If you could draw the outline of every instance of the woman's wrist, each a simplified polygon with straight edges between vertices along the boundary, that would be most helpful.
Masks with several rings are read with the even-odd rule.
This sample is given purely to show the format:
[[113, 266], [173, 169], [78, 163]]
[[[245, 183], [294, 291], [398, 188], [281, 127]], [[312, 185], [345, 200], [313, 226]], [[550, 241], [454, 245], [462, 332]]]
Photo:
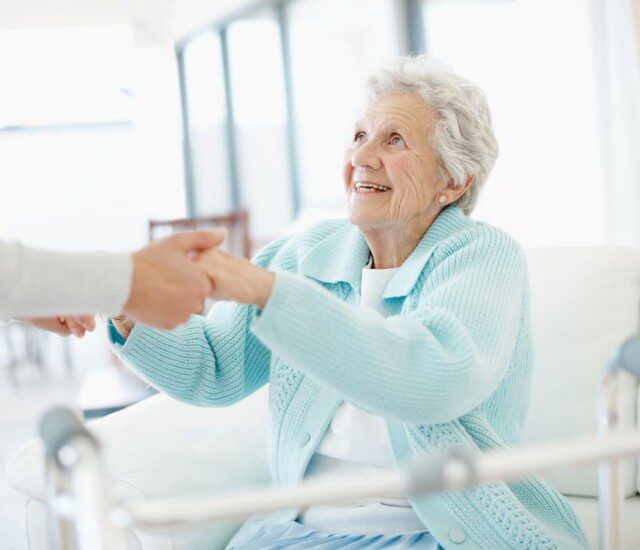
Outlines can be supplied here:
[[114, 317], [116, 318], [111, 318], [111, 322], [118, 333], [125, 341], [128, 338], [135, 325], [135, 321], [127, 317]]
[[275, 281], [275, 274], [271, 271], [265, 269], [261, 269], [260, 274], [260, 284], [257, 286], [258, 290], [258, 294], [253, 303], [261, 309], [265, 307], [271, 295]]

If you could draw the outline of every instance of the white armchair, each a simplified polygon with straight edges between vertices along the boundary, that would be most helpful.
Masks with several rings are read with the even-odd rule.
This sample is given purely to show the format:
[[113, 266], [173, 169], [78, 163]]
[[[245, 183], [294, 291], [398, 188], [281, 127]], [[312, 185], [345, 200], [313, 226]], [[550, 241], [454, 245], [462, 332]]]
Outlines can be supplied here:
[[[609, 354], [627, 336], [638, 333], [640, 322], [640, 252], [617, 247], [540, 249], [527, 252], [532, 288], [533, 320], [536, 359], [533, 371], [530, 411], [524, 434], [525, 442], [538, 442], [594, 433], [595, 388]], [[226, 409], [202, 409], [178, 403], [163, 395], [158, 395], [127, 409], [91, 423], [91, 427], [103, 444], [110, 480], [118, 497], [156, 496], [230, 490], [243, 486], [267, 483], [269, 478], [265, 450], [267, 400], [265, 388], [239, 404]], [[47, 549], [43, 497], [43, 450], [38, 440], [26, 444], [8, 464], [8, 481], [27, 498], [27, 526], [30, 549]], [[560, 471], [545, 478], [567, 496], [581, 517], [592, 547], [597, 547], [597, 469], [593, 466]], [[144, 550], [223, 548], [237, 528], [238, 524], [223, 524], [191, 531], [137, 532], [131, 536]], [[623, 469], [625, 548], [640, 548], [640, 480], [635, 460]], [[623, 426], [637, 425], [638, 387], [628, 377], [619, 396]]]

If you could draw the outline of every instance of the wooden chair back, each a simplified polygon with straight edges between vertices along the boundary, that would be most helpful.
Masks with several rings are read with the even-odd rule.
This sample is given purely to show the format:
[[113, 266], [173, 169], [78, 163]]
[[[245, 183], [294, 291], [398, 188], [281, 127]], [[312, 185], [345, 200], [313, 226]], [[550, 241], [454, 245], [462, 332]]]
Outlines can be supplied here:
[[163, 220], [150, 220], [148, 226], [148, 232], [150, 242], [171, 234], [182, 231], [214, 229], [216, 227], [226, 227], [228, 231], [228, 237], [222, 248], [228, 252], [250, 258], [252, 245], [249, 233], [249, 227], [248, 214], [246, 210], [242, 209], [232, 213], [218, 216]]

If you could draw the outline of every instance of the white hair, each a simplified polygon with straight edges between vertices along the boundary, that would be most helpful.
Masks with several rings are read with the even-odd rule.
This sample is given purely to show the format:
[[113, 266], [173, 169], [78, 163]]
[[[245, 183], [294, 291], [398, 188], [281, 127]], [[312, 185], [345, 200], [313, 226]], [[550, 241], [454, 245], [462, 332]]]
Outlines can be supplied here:
[[498, 156], [498, 145], [492, 128], [490, 111], [485, 94], [478, 86], [424, 55], [396, 57], [387, 61], [367, 78], [365, 85], [366, 99], [370, 102], [382, 95], [393, 93], [415, 93], [435, 112], [436, 118], [431, 133], [431, 144], [439, 160], [442, 180], [445, 185], [451, 180], [456, 187], [462, 186], [471, 175], [473, 180], [467, 191], [453, 204], [460, 206], [466, 214], [470, 214], [476, 204], [479, 190], [488, 178]]

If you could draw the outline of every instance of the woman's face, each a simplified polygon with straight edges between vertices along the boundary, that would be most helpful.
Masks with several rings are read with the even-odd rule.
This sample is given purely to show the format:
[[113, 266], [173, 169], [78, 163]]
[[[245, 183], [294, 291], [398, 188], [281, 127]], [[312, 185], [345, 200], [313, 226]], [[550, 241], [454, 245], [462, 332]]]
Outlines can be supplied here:
[[429, 136], [434, 118], [433, 111], [415, 94], [388, 94], [378, 98], [366, 108], [354, 130], [352, 143], [348, 149], [344, 172], [350, 222], [362, 229], [398, 229], [424, 219], [434, 219], [440, 209], [436, 201], [444, 182], [439, 181], [439, 166], [437, 158], [429, 143]]

